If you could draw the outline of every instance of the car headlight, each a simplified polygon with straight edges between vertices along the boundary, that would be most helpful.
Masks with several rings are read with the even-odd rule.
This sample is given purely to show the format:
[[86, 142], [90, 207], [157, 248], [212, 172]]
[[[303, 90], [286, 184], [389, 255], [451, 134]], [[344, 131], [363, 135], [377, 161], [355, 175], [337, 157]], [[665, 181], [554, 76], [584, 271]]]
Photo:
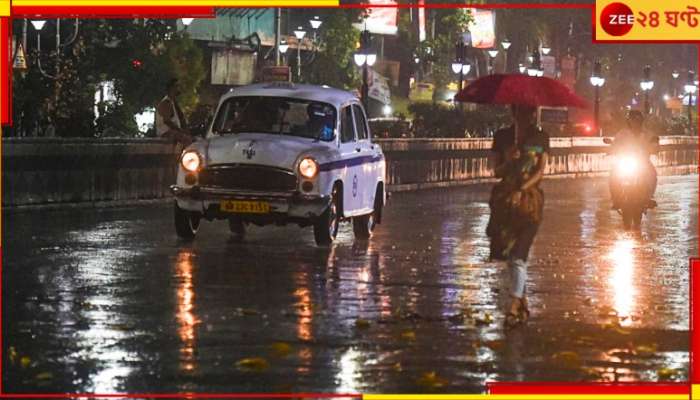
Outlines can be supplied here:
[[181, 159], [181, 163], [184, 169], [191, 172], [196, 172], [200, 167], [202, 163], [200, 157], [198, 153], [194, 151], [187, 151], [182, 155]]
[[313, 159], [308, 157], [301, 160], [299, 164], [299, 171], [300, 175], [308, 179], [315, 177], [319, 170], [317, 162]]
[[617, 161], [617, 171], [621, 176], [628, 177], [633, 175], [637, 172], [638, 168], [638, 161], [635, 157], [629, 156], [620, 156]]

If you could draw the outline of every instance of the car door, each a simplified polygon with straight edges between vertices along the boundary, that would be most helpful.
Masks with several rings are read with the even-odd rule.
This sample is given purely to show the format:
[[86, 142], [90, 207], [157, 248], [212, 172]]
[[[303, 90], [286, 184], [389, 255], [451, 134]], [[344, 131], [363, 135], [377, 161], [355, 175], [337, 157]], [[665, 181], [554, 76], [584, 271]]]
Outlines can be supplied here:
[[352, 109], [352, 105], [346, 105], [341, 110], [341, 127], [339, 148], [343, 167], [340, 171], [343, 183], [343, 211], [346, 216], [351, 215], [357, 210], [360, 204], [358, 196], [359, 178], [359, 169], [357, 163], [357, 158], [360, 154], [361, 150], [357, 139]]
[[353, 112], [357, 138], [357, 142], [361, 158], [358, 171], [360, 180], [358, 191], [358, 197], [360, 201], [358, 208], [364, 212], [370, 212], [373, 208], [373, 200], [376, 189], [376, 166], [374, 162], [375, 154], [375, 149], [371, 142], [369, 135], [369, 129], [364, 111], [359, 104], [353, 104]]

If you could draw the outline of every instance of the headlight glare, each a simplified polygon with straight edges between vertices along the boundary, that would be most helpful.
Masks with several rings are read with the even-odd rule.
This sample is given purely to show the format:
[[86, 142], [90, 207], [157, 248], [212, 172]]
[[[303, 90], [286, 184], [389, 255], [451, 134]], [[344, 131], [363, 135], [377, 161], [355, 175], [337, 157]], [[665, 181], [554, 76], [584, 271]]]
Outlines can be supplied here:
[[299, 165], [299, 171], [300, 175], [308, 179], [315, 177], [318, 172], [318, 165], [316, 161], [311, 158], [306, 158], [302, 159]]
[[195, 172], [199, 169], [201, 165], [201, 161], [200, 157], [198, 153], [194, 151], [188, 151], [183, 154], [181, 159], [181, 163], [184, 169], [191, 172]]
[[638, 169], [638, 162], [636, 158], [631, 156], [622, 156], [618, 158], [617, 165], [617, 170], [619, 175], [627, 177], [634, 175]]

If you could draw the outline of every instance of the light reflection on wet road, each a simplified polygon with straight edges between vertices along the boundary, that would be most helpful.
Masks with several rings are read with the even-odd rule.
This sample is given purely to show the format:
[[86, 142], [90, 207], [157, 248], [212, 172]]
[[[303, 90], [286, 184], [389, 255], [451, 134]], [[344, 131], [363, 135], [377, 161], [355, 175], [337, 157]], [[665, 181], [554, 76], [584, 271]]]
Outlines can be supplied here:
[[391, 198], [384, 223], [369, 243], [353, 243], [350, 226], [345, 226], [333, 248], [315, 248], [310, 228], [253, 228], [244, 244], [231, 240], [224, 222], [204, 224], [194, 244], [179, 243], [173, 232], [170, 207], [154, 206], [96, 212], [75, 210], [5, 214], [3, 253], [3, 389], [7, 392], [170, 392], [174, 391], [363, 392], [481, 392], [490, 380], [629, 380], [686, 379], [688, 360], [688, 257], [697, 254], [698, 176], [661, 178], [657, 196], [660, 207], [645, 219], [641, 234], [622, 233], [620, 217], [609, 210], [606, 180], [547, 180], [545, 221], [532, 252], [528, 292], [533, 314], [528, 326], [504, 333], [501, 310], [507, 301], [503, 265], [487, 262], [488, 186], [396, 194]]

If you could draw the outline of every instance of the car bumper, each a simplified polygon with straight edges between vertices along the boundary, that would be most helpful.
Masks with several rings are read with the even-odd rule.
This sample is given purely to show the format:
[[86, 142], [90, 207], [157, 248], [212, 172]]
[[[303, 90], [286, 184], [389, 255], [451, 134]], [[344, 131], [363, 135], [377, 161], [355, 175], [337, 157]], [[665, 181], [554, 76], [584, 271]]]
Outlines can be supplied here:
[[[196, 186], [190, 187], [181, 187], [173, 184], [170, 189], [176, 200], [179, 207], [191, 211], [201, 212], [205, 217], [218, 218], [230, 217], [232, 213], [220, 211], [220, 202], [226, 200], [259, 201], [268, 203], [270, 207], [270, 215], [278, 217], [283, 216], [304, 219], [312, 219], [322, 214], [330, 204], [330, 196], [315, 194], [303, 194], [296, 192], [265, 192], [243, 191], [213, 188], [205, 188]], [[240, 214], [245, 216], [248, 214]]]

